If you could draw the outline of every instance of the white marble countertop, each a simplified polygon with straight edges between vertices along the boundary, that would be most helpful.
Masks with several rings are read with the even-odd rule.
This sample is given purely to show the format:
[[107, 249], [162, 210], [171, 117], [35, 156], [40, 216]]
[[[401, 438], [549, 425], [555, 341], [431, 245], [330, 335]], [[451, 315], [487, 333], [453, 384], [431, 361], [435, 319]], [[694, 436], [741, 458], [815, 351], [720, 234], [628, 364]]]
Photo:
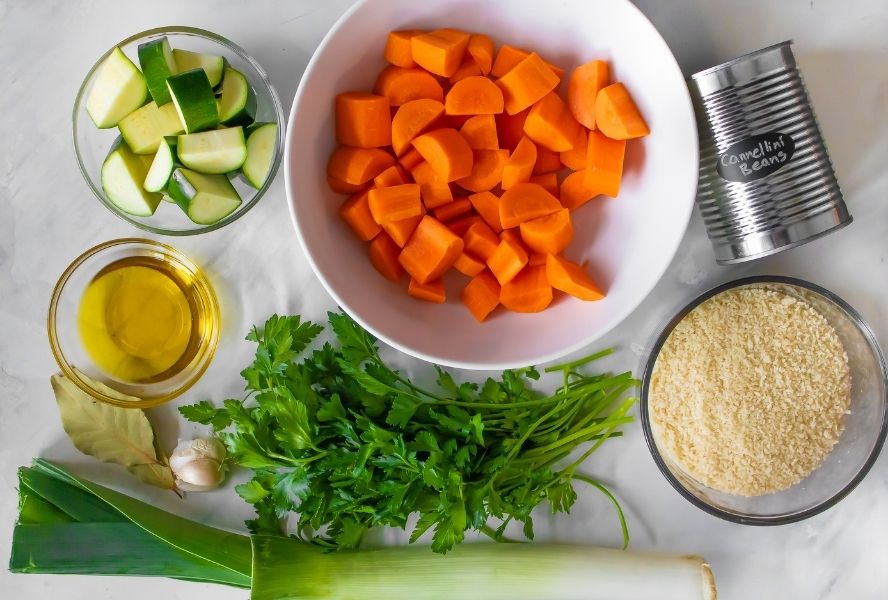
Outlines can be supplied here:
[[[219, 526], [238, 528], [251, 511], [230, 489], [182, 500], [135, 485], [116, 469], [78, 454], [62, 431], [48, 381], [56, 369], [45, 338], [45, 313], [53, 283], [72, 258], [98, 242], [140, 233], [103, 209], [88, 191], [77, 169], [70, 141], [70, 107], [83, 75], [98, 55], [122, 37], [152, 27], [183, 23], [213, 30], [238, 42], [264, 66], [288, 108], [309, 55], [352, 0], [245, 0], [121, 2], [116, 0], [0, 2], [0, 60], [6, 90], [0, 97], [0, 359], [0, 560], [6, 561], [16, 508], [16, 468], [39, 455], [66, 462], [85, 475], [119, 486], [175, 512]], [[797, 53], [855, 223], [833, 236], [749, 266], [717, 268], [700, 221], [695, 215], [673, 264], [653, 293], [627, 321], [595, 346], [617, 345], [613, 366], [636, 367], [649, 337], [666, 316], [689, 298], [716, 283], [753, 273], [788, 274], [808, 279], [839, 293], [870, 321], [883, 345], [888, 347], [888, 9], [885, 0], [745, 0], [636, 1], [661, 31], [686, 73], [788, 38], [795, 39]], [[629, 518], [634, 548], [703, 554], [712, 564], [724, 600], [873, 599], [888, 597], [888, 458], [885, 452], [861, 485], [837, 506], [805, 522], [774, 528], [752, 528], [724, 522], [697, 510], [671, 489], [650, 458], [637, 422], [587, 463], [587, 469], [615, 487]], [[304, 260], [289, 221], [281, 175], [267, 197], [237, 224], [211, 234], [173, 242], [209, 270], [225, 305], [225, 336], [213, 366], [180, 403], [238, 395], [242, 385], [236, 373], [250, 359], [251, 345], [240, 340], [249, 325], [274, 312], [296, 312], [317, 320], [333, 305]], [[11, 575], [0, 569], [1, 596], [12, 599], [243, 599], [244, 591], [164, 580]], [[583, 489], [572, 516], [540, 521], [538, 538], [616, 546], [619, 534], [611, 511], [599, 495]], [[163, 424], [165, 444], [191, 434], [190, 427], [177, 422], [173, 405], [151, 414]], [[414, 374], [429, 367], [400, 356], [397, 362]]]

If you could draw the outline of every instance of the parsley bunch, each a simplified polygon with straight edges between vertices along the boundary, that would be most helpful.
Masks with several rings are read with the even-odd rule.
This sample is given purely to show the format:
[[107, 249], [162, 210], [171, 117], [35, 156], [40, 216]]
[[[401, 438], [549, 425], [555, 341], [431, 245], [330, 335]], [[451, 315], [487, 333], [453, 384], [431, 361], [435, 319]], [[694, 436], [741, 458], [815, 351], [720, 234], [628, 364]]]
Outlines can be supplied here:
[[[597, 481], [576, 470], [606, 439], [621, 435], [616, 429], [632, 419], [626, 414], [635, 399], [620, 400], [626, 390], [637, 384], [630, 373], [584, 376], [577, 369], [610, 351], [545, 370], [562, 372], [564, 382], [552, 396], [535, 392], [530, 384], [540, 376], [534, 367], [504, 371], [499, 381], [489, 377], [483, 384], [456, 383], [449, 373], [436, 366], [438, 390], [423, 390], [381, 360], [374, 338], [344, 314], [327, 313], [338, 347], [328, 344], [309, 352], [305, 349], [324, 328], [294, 316], [271, 316], [262, 328], [254, 328], [246, 338], [258, 344], [254, 363], [241, 373], [246, 381], [247, 398], [226, 400], [220, 409], [205, 401], [179, 409], [187, 419], [215, 427], [235, 463], [254, 471], [252, 480], [235, 488], [238, 494], [257, 509], [257, 518], [246, 522], [252, 532], [280, 534], [282, 518], [291, 512], [299, 513], [297, 531], [301, 538], [333, 548], [355, 548], [369, 528], [384, 525], [406, 529], [410, 515], [419, 513], [409, 541], [433, 529], [432, 549], [442, 554], [463, 540], [466, 530], [477, 530], [503, 542], [505, 529], [512, 520], [522, 523], [525, 537], [533, 539], [532, 509], [547, 500], [553, 512], [569, 512], [577, 497], [572, 482], [580, 479], [599, 489], [615, 505], [626, 544], [628, 535], [623, 515], [613, 495]], [[569, 460], [576, 447], [590, 444], [575, 460]]]

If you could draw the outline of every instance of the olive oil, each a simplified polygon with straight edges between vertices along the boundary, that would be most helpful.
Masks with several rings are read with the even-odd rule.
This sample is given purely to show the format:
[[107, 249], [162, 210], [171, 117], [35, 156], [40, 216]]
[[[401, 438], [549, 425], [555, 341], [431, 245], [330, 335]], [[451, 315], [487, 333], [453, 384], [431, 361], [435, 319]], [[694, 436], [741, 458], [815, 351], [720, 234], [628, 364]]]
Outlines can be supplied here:
[[182, 371], [195, 357], [208, 324], [206, 315], [202, 315], [192, 274], [172, 263], [148, 256], [134, 256], [113, 262], [100, 271], [88, 285], [81, 299], [78, 312], [78, 330], [85, 349], [96, 365], [110, 376], [127, 382], [146, 383], [164, 380]]

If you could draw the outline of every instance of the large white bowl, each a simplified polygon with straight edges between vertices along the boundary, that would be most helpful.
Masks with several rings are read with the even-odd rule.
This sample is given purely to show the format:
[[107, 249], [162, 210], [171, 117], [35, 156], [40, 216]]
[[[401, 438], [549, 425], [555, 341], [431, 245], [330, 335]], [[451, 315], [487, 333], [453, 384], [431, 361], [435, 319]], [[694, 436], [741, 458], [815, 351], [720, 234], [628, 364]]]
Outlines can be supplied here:
[[[654, 287], [672, 259], [685, 232], [693, 205], [697, 179], [698, 151], [696, 129], [686, 83], [669, 48], [650, 22], [627, 0], [365, 0], [357, 3], [328, 33], [306, 69], [292, 106], [284, 156], [286, 188], [294, 224], [307, 256], [322, 283], [343, 309], [380, 339], [409, 354], [444, 365], [475, 369], [501, 369], [549, 361], [593, 342], [628, 316]], [[611, 62], [613, 79], [625, 82], [650, 126], [651, 136], [629, 143], [622, 189], [618, 199], [598, 198], [575, 212], [575, 238], [565, 254], [573, 260], [585, 261], [608, 295], [603, 301], [589, 303], [563, 296], [541, 314], [519, 314], [500, 311], [481, 325], [457, 299], [462, 277], [448, 281], [448, 302], [441, 306], [408, 298], [405, 288], [381, 278], [369, 264], [366, 250], [336, 214], [343, 197], [328, 190], [325, 178], [326, 161], [334, 147], [333, 97], [346, 90], [371, 90], [377, 74], [384, 67], [383, 50], [386, 34], [393, 29], [450, 27], [488, 33], [494, 41], [529, 48], [568, 70], [593, 58], [605, 59]]]

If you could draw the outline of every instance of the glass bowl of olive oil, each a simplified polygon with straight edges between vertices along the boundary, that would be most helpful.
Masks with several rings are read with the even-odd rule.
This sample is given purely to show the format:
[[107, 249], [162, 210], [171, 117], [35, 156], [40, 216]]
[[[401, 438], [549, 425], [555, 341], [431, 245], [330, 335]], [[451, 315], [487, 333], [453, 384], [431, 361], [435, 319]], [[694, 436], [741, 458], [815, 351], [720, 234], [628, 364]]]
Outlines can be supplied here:
[[61, 276], [53, 292], [48, 315], [48, 332], [52, 351], [63, 373], [84, 391], [97, 399], [119, 406], [145, 408], [159, 405], [180, 395], [192, 386], [206, 370], [213, 357], [220, 336], [220, 312], [215, 294], [205, 275], [192, 261], [170, 246], [147, 239], [127, 238], [107, 242], [90, 249], [74, 260]]

